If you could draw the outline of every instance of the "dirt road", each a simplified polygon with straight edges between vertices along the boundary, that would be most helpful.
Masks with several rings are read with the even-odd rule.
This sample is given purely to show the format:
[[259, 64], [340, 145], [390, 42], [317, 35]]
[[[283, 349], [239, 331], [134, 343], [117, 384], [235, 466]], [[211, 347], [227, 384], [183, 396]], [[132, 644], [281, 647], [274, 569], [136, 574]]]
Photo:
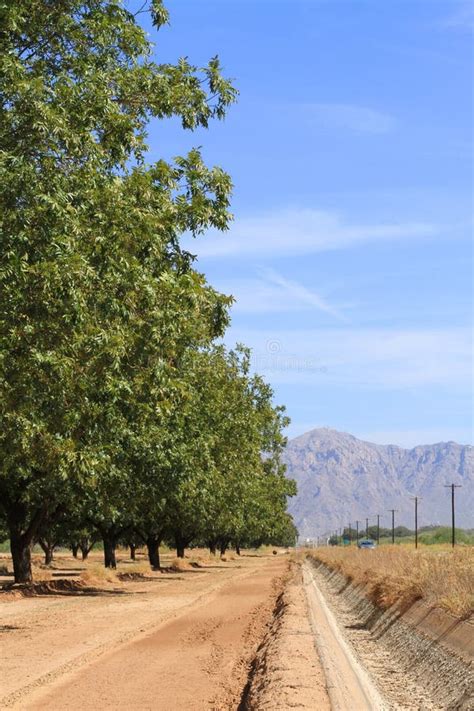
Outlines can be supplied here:
[[[14, 594], [0, 593], [0, 708], [27, 711], [192, 711], [283, 711], [295, 707], [308, 711], [376, 711], [456, 708], [469, 709], [469, 684], [464, 670], [449, 657], [438, 662], [432, 640], [429, 652], [440, 676], [448, 674], [444, 697], [460, 701], [451, 706], [439, 700], [440, 688], [431, 691], [395, 657], [386, 636], [397, 635], [393, 621], [374, 635], [369, 629], [363, 600], [351, 608], [352, 597], [345, 597], [348, 584], [302, 558], [297, 562], [281, 555], [246, 555], [234, 560], [187, 561], [187, 568], [177, 572], [151, 573], [146, 565], [120, 561], [119, 578], [93, 586], [63, 585], [65, 590], [27, 598]], [[411, 650], [413, 640], [402, 637], [402, 657]], [[423, 645], [411, 659], [424, 659], [428, 653]], [[91, 570], [100, 579], [97, 561]], [[74, 570], [63, 571], [56, 575], [73, 575]], [[75, 564], [62, 560], [60, 566]]]
[[170, 575], [153, 574], [148, 581], [129, 582], [118, 591], [108, 590], [89, 595], [62, 595], [15, 600], [1, 604], [2, 634], [2, 672], [0, 686], [0, 707], [26, 710], [45, 709], [51, 711], [111, 709], [215, 709], [235, 708], [246, 682], [249, 664], [271, 618], [274, 603], [287, 567], [285, 556], [265, 557], [249, 557]]

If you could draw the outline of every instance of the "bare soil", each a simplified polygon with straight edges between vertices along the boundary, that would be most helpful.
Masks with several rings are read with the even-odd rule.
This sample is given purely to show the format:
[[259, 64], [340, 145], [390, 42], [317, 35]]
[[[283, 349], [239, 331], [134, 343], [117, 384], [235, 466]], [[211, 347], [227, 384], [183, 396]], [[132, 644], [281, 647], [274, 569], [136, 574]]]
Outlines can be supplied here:
[[[277, 555], [230, 555], [226, 561], [195, 554], [183, 562], [164, 556], [165, 572], [151, 572], [145, 561], [133, 563], [122, 555], [117, 573], [104, 572], [97, 553], [85, 565], [63, 554], [58, 556], [52, 568], [37, 570], [40, 579], [34, 586], [0, 591], [0, 708], [27, 711], [226, 711], [285, 711], [294, 707], [306, 711], [380, 711], [398, 709], [418, 711], [473, 708], [470, 681], [472, 658], [469, 645], [463, 644], [460, 657], [453, 646], [467, 622], [459, 620], [445, 628], [436, 615], [426, 637], [427, 613], [407, 611], [378, 610], [360, 588], [350, 585], [341, 573], [281, 552]], [[408, 625], [402, 619], [413, 612], [416, 625]]]
[[123, 574], [120, 582], [93, 587], [71, 586], [31, 597], [18, 593], [0, 593], [0, 634], [1, 654], [0, 707], [26, 710], [41, 709], [55, 710], [130, 709], [144, 711], [151, 709], [236, 709], [247, 680], [250, 664], [272, 618], [274, 606], [288, 571], [288, 556], [246, 556], [225, 562], [216, 561], [175, 573], [150, 573], [143, 577]]
[[248, 711], [284, 711], [295, 708], [311, 711], [330, 711], [331, 707], [325, 675], [315, 643], [314, 633], [310, 621], [300, 566], [295, 565], [291, 577], [277, 601], [273, 622], [266, 635], [256, 655], [242, 700], [241, 709]]

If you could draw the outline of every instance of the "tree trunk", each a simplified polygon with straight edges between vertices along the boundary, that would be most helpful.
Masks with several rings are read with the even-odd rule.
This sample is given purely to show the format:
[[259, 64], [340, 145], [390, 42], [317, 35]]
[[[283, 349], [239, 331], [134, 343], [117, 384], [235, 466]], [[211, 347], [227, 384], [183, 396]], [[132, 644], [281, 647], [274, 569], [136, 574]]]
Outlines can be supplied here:
[[149, 536], [146, 540], [147, 551], [150, 565], [153, 570], [161, 570], [160, 559], [159, 546], [161, 542], [161, 539], [153, 536]]
[[186, 540], [180, 532], [175, 532], [174, 536], [175, 540], [175, 545], [177, 553], [177, 558], [184, 558], [185, 550], [186, 546], [189, 544], [190, 540]]
[[228, 547], [228, 543], [226, 541], [222, 541], [219, 546], [219, 548], [221, 556], [225, 555], [226, 551]]
[[136, 559], [136, 554], [135, 556], [136, 549], [136, 545], [132, 543], [129, 544], [130, 552], [130, 556], [131, 560], [135, 561]]
[[212, 555], [216, 555], [216, 552], [217, 550], [215, 542], [210, 542], [209, 544], [209, 548], [210, 552]]
[[72, 543], [71, 542], [70, 547], [74, 558], [77, 559], [78, 555], [79, 545], [80, 544]]
[[10, 543], [14, 572], [15, 583], [32, 583], [31, 555], [31, 544], [23, 533], [23, 535], [16, 531], [10, 530]]
[[87, 559], [89, 554], [93, 547], [95, 542], [94, 538], [90, 539], [87, 537], [83, 537], [80, 541], [79, 546], [81, 553], [83, 561]]
[[116, 569], [116, 558], [115, 554], [116, 542], [116, 537], [108, 531], [106, 533], [105, 530], [102, 534], [104, 553], [104, 564], [106, 568]]
[[10, 545], [14, 571], [15, 583], [32, 583], [31, 550], [34, 538], [38, 530], [45, 520], [46, 514], [46, 507], [39, 508], [31, 515], [27, 507], [23, 502], [17, 501], [10, 501], [5, 497], [4, 505], [6, 510], [8, 527], [10, 539]]
[[41, 537], [38, 542], [43, 551], [45, 555], [44, 564], [49, 565], [53, 562], [54, 551], [56, 544], [46, 540]]
[[235, 550], [237, 555], [240, 556], [241, 554], [240, 546], [237, 542], [235, 545]]
[[44, 565], [48, 565], [52, 564], [55, 545], [43, 539], [38, 539], [38, 542], [43, 551], [45, 556], [44, 561]]

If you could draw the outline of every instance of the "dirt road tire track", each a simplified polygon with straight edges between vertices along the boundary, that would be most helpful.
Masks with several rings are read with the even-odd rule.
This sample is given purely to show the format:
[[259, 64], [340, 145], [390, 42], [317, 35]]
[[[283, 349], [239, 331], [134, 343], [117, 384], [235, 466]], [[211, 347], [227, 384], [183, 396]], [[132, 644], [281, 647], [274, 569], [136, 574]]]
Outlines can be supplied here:
[[273, 559], [229, 581], [216, 592], [152, 632], [130, 642], [73, 672], [69, 672], [45, 688], [38, 688], [12, 706], [23, 711], [97, 711], [119, 711], [123, 709], [138, 711], [176, 711], [180, 709], [199, 711], [206, 709], [235, 709], [246, 680], [249, 664], [272, 616], [273, 607], [287, 566], [283, 559]]
[[235, 582], [248, 576], [257, 566], [265, 565], [265, 559], [244, 558], [222, 565], [212, 565], [185, 574], [165, 575], [157, 574], [151, 582], [127, 582], [118, 590], [114, 587], [97, 591], [94, 596], [72, 595], [50, 595], [26, 598], [6, 596], [6, 600], [0, 597], [0, 616], [5, 624], [0, 630], [0, 709], [23, 708], [22, 704], [35, 692], [62, 679], [67, 675], [98, 661], [105, 655], [132, 641], [146, 636], [183, 614], [191, 611], [208, 600], [231, 581]]

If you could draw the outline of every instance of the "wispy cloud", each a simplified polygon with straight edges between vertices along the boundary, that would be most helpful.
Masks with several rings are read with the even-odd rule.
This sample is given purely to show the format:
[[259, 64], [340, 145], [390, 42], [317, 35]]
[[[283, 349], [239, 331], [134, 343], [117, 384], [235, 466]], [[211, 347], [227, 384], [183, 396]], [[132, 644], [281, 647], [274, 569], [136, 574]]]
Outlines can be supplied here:
[[339, 320], [346, 320], [344, 316], [335, 308], [328, 303], [321, 295], [296, 281], [287, 279], [272, 269], [266, 269], [263, 273], [268, 282], [275, 284], [284, 290], [289, 298], [293, 298], [301, 303], [306, 304]]
[[437, 234], [438, 228], [432, 224], [420, 222], [401, 222], [370, 224], [353, 224], [345, 222], [338, 214], [324, 210], [288, 208], [236, 220], [227, 233], [223, 234], [211, 231], [205, 237], [187, 244], [188, 248], [199, 256], [216, 257], [255, 255], [277, 256], [310, 254], [325, 251], [344, 249], [368, 243], [431, 237]]
[[385, 134], [394, 130], [397, 124], [396, 120], [392, 115], [369, 107], [351, 104], [341, 103], [312, 103], [304, 106], [307, 118], [311, 120], [332, 128], [339, 129], [345, 129], [357, 133], [380, 134]]
[[243, 314], [299, 312], [308, 310], [320, 312], [328, 316], [333, 320], [346, 322], [347, 318], [342, 312], [342, 307], [337, 307], [329, 303], [327, 298], [313, 288], [308, 287], [295, 280], [289, 279], [273, 269], [261, 269], [258, 273], [258, 277], [253, 278], [230, 280], [216, 284], [223, 293], [231, 293], [236, 299], [236, 303], [233, 308], [235, 312]]
[[454, 11], [448, 16], [444, 18], [439, 22], [439, 26], [446, 29], [457, 29], [470, 31], [474, 31], [474, 5], [471, 0], [464, 2], [459, 3]]

